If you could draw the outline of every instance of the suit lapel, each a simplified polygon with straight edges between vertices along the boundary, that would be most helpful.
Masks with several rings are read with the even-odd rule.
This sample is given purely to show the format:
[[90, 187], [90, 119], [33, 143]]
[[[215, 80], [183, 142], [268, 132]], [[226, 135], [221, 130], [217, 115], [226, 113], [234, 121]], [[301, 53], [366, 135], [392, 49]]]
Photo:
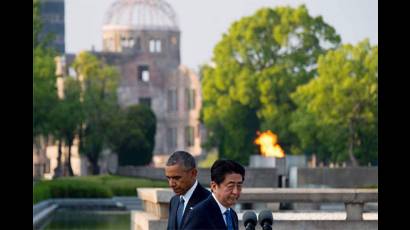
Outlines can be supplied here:
[[210, 203], [211, 209], [209, 210], [215, 210], [213, 211], [209, 211], [210, 214], [214, 216], [213, 217], [214, 222], [218, 229], [226, 229], [226, 225], [224, 220], [220, 209], [217, 203], [211, 194], [208, 198], [209, 200], [210, 198]]
[[[218, 205], [212, 195], [209, 195], [211, 196], [207, 199], [211, 199], [211, 208], [216, 211], [211, 211], [209, 212], [214, 214], [214, 219], [218, 229], [225, 229], [227, 228], [222, 214]], [[238, 218], [236, 213], [231, 207], [231, 216], [233, 224], [234, 229], [238, 230], [239, 229], [238, 224]]]
[[239, 229], [238, 226], [238, 220], [236, 212], [231, 208], [231, 214], [232, 212], [231, 218], [232, 216], [233, 225], [234, 229], [238, 230]]
[[192, 208], [192, 205], [190, 203], [192, 202], [189, 202], [186, 207], [182, 218], [182, 223], [184, 224], [186, 221], [186, 216], [188, 215]]
[[180, 196], [177, 196], [177, 198], [173, 199], [172, 203], [171, 216], [169, 217], [171, 221], [171, 225], [173, 229], [177, 229], [177, 223], [176, 218], [177, 214], [176, 216], [178, 205], [178, 197]]
[[186, 207], [182, 218], [182, 221], [184, 224], [186, 217], [192, 209], [194, 205], [195, 205], [201, 201], [200, 192], [200, 186], [201, 186], [198, 182], [198, 184], [189, 200]]

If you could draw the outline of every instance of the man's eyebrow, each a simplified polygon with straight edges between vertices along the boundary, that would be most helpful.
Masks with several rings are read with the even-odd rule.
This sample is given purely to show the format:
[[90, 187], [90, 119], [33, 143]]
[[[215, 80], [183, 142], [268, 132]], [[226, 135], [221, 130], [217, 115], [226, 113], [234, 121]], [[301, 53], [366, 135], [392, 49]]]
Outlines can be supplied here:
[[168, 178], [180, 178], [182, 176], [165, 176]]
[[244, 182], [240, 181], [236, 182], [237, 181], [229, 181], [228, 184], [241, 184]]

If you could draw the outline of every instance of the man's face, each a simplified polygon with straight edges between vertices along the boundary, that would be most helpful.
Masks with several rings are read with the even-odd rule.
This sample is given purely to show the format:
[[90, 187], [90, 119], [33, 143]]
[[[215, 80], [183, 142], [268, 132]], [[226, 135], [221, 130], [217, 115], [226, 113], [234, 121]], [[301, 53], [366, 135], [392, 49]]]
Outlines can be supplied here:
[[227, 208], [233, 206], [239, 198], [241, 193], [242, 187], [243, 182], [241, 174], [233, 173], [229, 174], [226, 174], [225, 177], [224, 181], [218, 185], [213, 181], [211, 181], [211, 187], [213, 192], [220, 203]]
[[168, 180], [169, 185], [173, 190], [175, 194], [180, 195], [184, 195], [190, 188], [195, 182], [197, 174], [197, 170], [195, 168], [188, 170], [185, 169], [182, 165], [176, 164], [177, 165], [167, 166], [165, 168], [165, 174]]

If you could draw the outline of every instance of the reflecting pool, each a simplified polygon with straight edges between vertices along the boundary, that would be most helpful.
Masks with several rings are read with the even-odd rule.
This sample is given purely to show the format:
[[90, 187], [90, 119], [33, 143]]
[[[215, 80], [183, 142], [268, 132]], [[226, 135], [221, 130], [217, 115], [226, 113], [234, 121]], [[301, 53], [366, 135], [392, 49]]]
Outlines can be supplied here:
[[113, 211], [109, 210], [105, 211], [85, 210], [63, 209], [58, 209], [50, 216], [49, 220], [45, 223], [41, 229], [46, 230], [77, 230], [81, 229], [88, 230], [130, 230], [130, 211]]

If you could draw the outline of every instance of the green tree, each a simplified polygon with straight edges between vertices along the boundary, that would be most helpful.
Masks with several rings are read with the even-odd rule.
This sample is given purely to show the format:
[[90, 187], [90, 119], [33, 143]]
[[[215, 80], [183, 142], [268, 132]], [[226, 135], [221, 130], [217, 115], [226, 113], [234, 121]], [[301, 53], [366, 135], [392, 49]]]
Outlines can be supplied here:
[[87, 52], [83, 52], [78, 54], [73, 64], [73, 66], [82, 82], [82, 94], [84, 122], [80, 134], [80, 153], [84, 154], [91, 164], [93, 174], [99, 174], [98, 160], [103, 150], [109, 147], [109, 143], [108, 137], [111, 130], [109, 129], [111, 120], [112, 121], [119, 109], [117, 98], [117, 91], [119, 79], [119, 74], [116, 68], [105, 64], [92, 54]]
[[81, 93], [81, 85], [79, 80], [72, 77], [67, 77], [64, 82], [64, 97], [59, 101], [60, 106], [62, 115], [61, 126], [62, 127], [61, 131], [62, 131], [61, 135], [63, 139], [65, 144], [68, 148], [68, 158], [66, 162], [69, 176], [73, 176], [74, 175], [71, 164], [71, 152], [74, 140], [77, 135], [79, 135], [83, 119], [83, 115], [82, 106], [80, 99]]
[[60, 177], [64, 174], [63, 170], [62, 153], [62, 149], [64, 145], [68, 147], [68, 157], [65, 163], [68, 169], [68, 176], [74, 176], [71, 164], [71, 149], [75, 136], [79, 134], [80, 129], [82, 122], [82, 107], [80, 99], [81, 88], [80, 83], [78, 80], [72, 77], [66, 77], [64, 80], [64, 86], [63, 95], [57, 102], [50, 112], [51, 116], [49, 123], [52, 123], [53, 129], [53, 137], [58, 144], [57, 166], [54, 170], [54, 177]]
[[73, 144], [74, 136], [78, 133], [78, 129], [81, 119], [81, 104], [79, 99], [80, 93], [80, 89], [79, 82], [70, 78], [66, 80], [64, 90], [65, 97], [58, 99], [56, 80], [57, 81], [55, 60], [56, 52], [48, 45], [52, 38], [52, 34], [42, 35], [42, 22], [40, 14], [40, 1], [34, 0], [33, 3], [33, 143], [39, 151], [46, 148], [50, 138], [53, 142], [57, 141], [58, 147], [57, 166], [55, 170], [55, 177], [62, 176], [62, 148], [64, 144], [68, 146], [68, 162], [69, 175], [73, 175], [71, 164], [71, 147]]
[[244, 164], [248, 163], [249, 155], [256, 152], [256, 146], [252, 143], [256, 136], [256, 131], [269, 129], [278, 134], [280, 143], [286, 152], [292, 151], [297, 154], [295, 148], [298, 143], [297, 136], [289, 130], [289, 126], [292, 121], [290, 115], [296, 108], [289, 96], [298, 86], [305, 83], [316, 74], [316, 59], [327, 50], [339, 46], [340, 37], [331, 26], [324, 22], [320, 16], [316, 17], [309, 16], [307, 8], [303, 5], [296, 8], [287, 7], [263, 8], [257, 11], [254, 15], [243, 18], [233, 24], [214, 49], [213, 64], [201, 67], [203, 95], [203, 106], [202, 117], [210, 135], [208, 146], [217, 146], [221, 157], [226, 157], [238, 160]]
[[292, 97], [298, 107], [297, 115], [299, 123], [292, 127], [305, 142], [304, 147], [313, 146], [317, 147], [319, 142], [326, 147], [321, 149], [328, 152], [320, 154], [324, 157], [330, 152], [330, 159], [336, 161], [343, 161], [348, 159], [353, 166], [377, 160], [378, 120], [378, 47], [370, 45], [367, 39], [354, 46], [347, 44], [336, 50], [328, 52], [318, 60], [318, 76], [305, 85], [299, 87]]
[[57, 94], [55, 70], [55, 60], [54, 62], [55, 53], [52, 49], [46, 48], [47, 40], [40, 39], [40, 34], [42, 27], [42, 22], [41, 24], [39, 1], [35, 0], [33, 2], [33, 145], [36, 147], [37, 151], [41, 151], [41, 149], [45, 149], [48, 142], [49, 137], [52, 133], [54, 129], [51, 121], [52, 117], [50, 112], [55, 106], [57, 102]]
[[155, 115], [151, 109], [144, 105], [136, 105], [125, 108], [123, 112], [119, 112], [117, 117], [112, 124], [112, 135], [110, 139], [111, 141], [113, 150], [118, 154], [119, 165], [123, 166], [128, 165], [146, 165], [152, 162], [153, 151], [155, 143], [156, 123], [156, 119]]
[[33, 142], [36, 136], [43, 135], [47, 136], [51, 132], [52, 128], [50, 122], [50, 113], [49, 113], [57, 102], [57, 90], [56, 86], [55, 65], [53, 53], [45, 49], [40, 47], [36, 47], [33, 51]]
[[54, 173], [53, 177], [56, 178], [63, 176], [62, 154], [62, 150], [64, 143], [64, 130], [65, 126], [64, 121], [67, 115], [65, 110], [65, 106], [61, 101], [57, 101], [53, 107], [49, 112], [51, 116], [49, 120], [47, 121], [52, 124], [53, 129], [52, 131], [53, 141], [58, 143], [57, 144], [57, 165], [55, 169], [54, 167]]

